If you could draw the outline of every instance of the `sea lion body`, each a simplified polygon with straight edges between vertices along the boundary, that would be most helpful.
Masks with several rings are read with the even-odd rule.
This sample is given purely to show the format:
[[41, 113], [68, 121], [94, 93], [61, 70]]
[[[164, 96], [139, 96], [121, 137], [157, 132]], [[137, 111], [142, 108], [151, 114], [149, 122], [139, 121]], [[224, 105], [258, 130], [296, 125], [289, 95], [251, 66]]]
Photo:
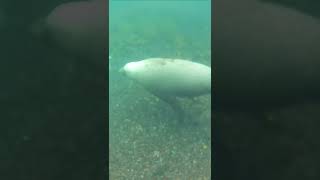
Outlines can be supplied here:
[[184, 121], [186, 117], [185, 114], [176, 98], [177, 97], [193, 97], [211, 93], [211, 67], [198, 63], [186, 60], [179, 59], [157, 58], [150, 58], [144, 60], [133, 62], [128, 63], [119, 71], [123, 72], [127, 76], [140, 84], [144, 87], [150, 92], [169, 104], [176, 113], [177, 117], [180, 122]]
[[178, 59], [151, 58], [139, 61], [127, 63], [122, 69], [128, 77], [136, 81], [150, 91], [155, 93], [160, 94], [167, 96], [184, 97], [192, 97], [210, 93], [211, 89], [211, 68], [205, 65], [190, 61], [186, 60]]
[[212, 43], [214, 52], [213, 57], [212, 66], [215, 67], [215, 101], [220, 108], [233, 107], [237, 108], [246, 107], [250, 109], [253, 107], [269, 107], [294, 103], [310, 99], [319, 98], [320, 84], [320, 20], [302, 13], [296, 10], [277, 5], [266, 3], [256, 0], [216, 0], [213, 12], [213, 21], [216, 23], [212, 30], [213, 36]]
[[93, 59], [98, 59], [103, 62], [107, 56], [107, 19], [106, 21], [107, 13], [107, 5], [105, 0], [96, 0], [94, 1], [90, 1], [70, 2], [62, 4], [53, 9], [49, 14], [44, 21], [44, 24], [46, 31], [57, 44], [61, 47], [67, 51], [79, 56], [84, 56]]

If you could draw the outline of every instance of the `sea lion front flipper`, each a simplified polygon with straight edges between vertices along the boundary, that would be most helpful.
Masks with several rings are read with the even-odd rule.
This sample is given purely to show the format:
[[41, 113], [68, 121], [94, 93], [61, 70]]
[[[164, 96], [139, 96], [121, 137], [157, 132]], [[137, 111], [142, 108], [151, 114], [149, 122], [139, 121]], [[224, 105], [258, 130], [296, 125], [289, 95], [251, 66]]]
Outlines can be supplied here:
[[169, 104], [172, 108], [176, 114], [177, 116], [177, 118], [179, 122], [183, 122], [185, 118], [185, 114], [182, 108], [181, 107], [181, 106], [176, 98], [177, 97], [168, 96], [158, 93], [150, 91], [152, 92], [152, 93], [160, 99]]

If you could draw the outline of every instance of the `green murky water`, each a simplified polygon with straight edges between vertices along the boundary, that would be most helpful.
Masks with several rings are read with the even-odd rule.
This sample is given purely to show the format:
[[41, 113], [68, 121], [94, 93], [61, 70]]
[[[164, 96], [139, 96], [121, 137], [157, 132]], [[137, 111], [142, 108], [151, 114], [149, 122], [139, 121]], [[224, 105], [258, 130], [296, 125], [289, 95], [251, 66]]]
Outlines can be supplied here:
[[109, 50], [111, 58], [109, 60], [109, 150], [109, 179], [209, 179], [211, 175], [211, 139], [210, 134], [211, 108], [210, 95], [201, 96], [194, 100], [188, 99], [181, 99], [181, 104], [190, 117], [186, 123], [182, 125], [176, 123], [176, 116], [170, 107], [141, 87], [120, 74], [117, 70], [128, 62], [151, 57], [163, 57], [187, 59], [209, 65], [211, 57], [210, 45], [211, 25], [211, 10], [210, 1], [111, 1], [109, 8]]

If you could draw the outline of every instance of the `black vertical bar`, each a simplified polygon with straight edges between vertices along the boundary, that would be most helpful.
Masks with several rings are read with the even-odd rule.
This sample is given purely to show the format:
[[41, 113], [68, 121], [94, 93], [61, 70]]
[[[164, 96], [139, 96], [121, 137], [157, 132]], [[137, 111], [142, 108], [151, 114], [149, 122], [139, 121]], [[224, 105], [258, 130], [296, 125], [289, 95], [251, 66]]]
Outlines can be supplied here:
[[[108, 36], [105, 40], [105, 57], [97, 62], [87, 57], [82, 56], [80, 52], [70, 52], [58, 43], [54, 37], [43, 29], [43, 34], [33, 34], [40, 32], [40, 27], [49, 13], [56, 7], [66, 2], [33, 0], [28, 2], [14, 1], [1, 1], [0, 33], [2, 36], [0, 44], [0, 76], [3, 87], [0, 94], [0, 179], [7, 180], [17, 180], [21, 179], [28, 180], [69, 180], [73, 179], [82, 180], [94, 179], [101, 180], [107, 179], [108, 145], [108, 77], [107, 69], [108, 45]], [[108, 19], [106, 15], [105, 20], [106, 32], [108, 29]], [[77, 13], [87, 13], [90, 17], [91, 11]], [[77, 15], [70, 11], [70, 15]], [[108, 2], [105, 6], [107, 12]], [[70, 36], [75, 35], [71, 32]]]

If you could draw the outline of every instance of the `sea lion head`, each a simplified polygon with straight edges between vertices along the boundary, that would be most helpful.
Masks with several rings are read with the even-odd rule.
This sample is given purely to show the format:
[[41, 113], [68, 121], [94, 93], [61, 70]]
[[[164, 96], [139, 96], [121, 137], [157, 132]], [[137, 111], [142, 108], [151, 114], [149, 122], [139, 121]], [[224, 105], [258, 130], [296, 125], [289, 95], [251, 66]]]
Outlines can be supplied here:
[[139, 73], [144, 66], [144, 63], [137, 61], [135, 62], [130, 62], [124, 65], [119, 71], [121, 73], [129, 77], [133, 77], [135, 73], [136, 74]]

